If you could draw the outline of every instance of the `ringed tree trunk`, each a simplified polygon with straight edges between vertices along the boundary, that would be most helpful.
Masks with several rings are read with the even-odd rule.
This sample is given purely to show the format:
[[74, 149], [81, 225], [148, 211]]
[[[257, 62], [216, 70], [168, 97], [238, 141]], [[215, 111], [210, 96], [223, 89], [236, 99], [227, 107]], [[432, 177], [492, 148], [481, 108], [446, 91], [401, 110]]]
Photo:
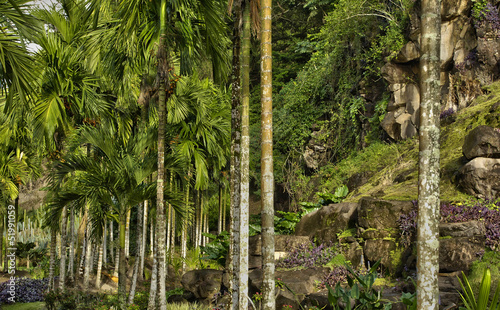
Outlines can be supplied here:
[[55, 287], [54, 283], [55, 269], [56, 251], [57, 237], [57, 233], [56, 231], [53, 227], [51, 230], [50, 255], [49, 270], [49, 289], [54, 289]]
[[249, 111], [250, 91], [249, 87], [250, 75], [250, 11], [250, 7], [247, 1], [244, 6], [243, 15], [242, 54], [241, 60], [242, 74], [242, 115], [241, 162], [241, 198], [240, 215], [239, 270], [239, 309], [243, 310], [247, 310], [248, 306], [248, 259], [249, 219], [249, 125]]
[[[151, 278], [151, 283], [148, 304], [148, 310], [156, 310], [156, 306], [157, 286], [158, 270], [157, 249], [157, 243], [152, 240], [151, 247], [152, 245], [153, 249], [150, 254], [153, 255], [153, 262]], [[154, 230], [154, 224], [152, 220], [151, 223], [151, 230]]]
[[109, 248], [110, 252], [110, 259], [116, 263], [116, 262], [114, 259], [114, 236], [113, 221], [111, 218], [110, 222], [109, 226], [110, 226], [109, 230], [110, 238], [110, 244]]
[[231, 107], [232, 111], [231, 116], [231, 148], [230, 171], [230, 225], [229, 229], [230, 241], [229, 256], [227, 260], [227, 269], [229, 273], [229, 288], [231, 296], [229, 304], [229, 309], [238, 309], [238, 289], [239, 249], [240, 203], [241, 198], [240, 193], [240, 186], [241, 176], [240, 172], [241, 136], [241, 110], [240, 61], [240, 55], [241, 39], [240, 35], [241, 9], [241, 0], [236, 0], [233, 4], [234, 14], [233, 31], [232, 82]]
[[74, 270], [75, 248], [75, 213], [74, 208], [71, 208], [70, 223], [70, 239], [69, 260], [68, 265], [69, 277], [69, 281], [72, 285], [74, 282]]
[[60, 291], [65, 289], [66, 274], [66, 250], [67, 244], [66, 239], [67, 231], [66, 233], [67, 215], [67, 208], [66, 205], [63, 209], [61, 219], [61, 249], [60, 270], [59, 287]]
[[130, 209], [127, 213], [126, 225], [125, 240], [125, 254], [127, 258], [130, 256], [130, 223], [131, 215], [131, 211]]
[[139, 281], [143, 281], [144, 279], [144, 269], [146, 246], [147, 233], [148, 205], [148, 200], [144, 200], [143, 221], [143, 227], [142, 236], [141, 247], [140, 264], [138, 273]]
[[157, 216], [156, 236], [158, 244], [157, 248], [158, 254], [159, 299], [158, 309], [162, 310], [166, 310], [166, 272], [165, 268], [166, 254], [165, 244], [166, 232], [165, 210], [164, 199], [164, 185], [165, 169], [164, 164], [166, 115], [167, 87], [170, 87], [167, 81], [169, 77], [169, 71], [167, 43], [166, 20], [167, 12], [166, 8], [167, 0], [161, 0], [160, 7], [160, 34], [159, 45], [157, 55], [158, 63], [157, 72], [157, 76], [159, 80], [158, 103], [158, 149], [157, 204], [156, 210]]
[[439, 268], [439, 208], [440, 202], [439, 177], [440, 146], [439, 142], [440, 132], [439, 122], [440, 106], [440, 57], [441, 5], [440, 0], [421, 0], [421, 28], [420, 87], [421, 101], [420, 105], [419, 166], [418, 206], [417, 227], [417, 309], [439, 309], [439, 301], [438, 272]]
[[141, 203], [138, 207], [137, 220], [137, 250], [135, 259], [132, 279], [129, 294], [128, 304], [132, 304], [134, 299], [138, 276], [141, 258], [143, 255], [142, 242], [143, 238], [142, 237], [142, 232], [143, 206]]
[[100, 290], [101, 282], [102, 270], [103, 260], [104, 244], [106, 237], [106, 231], [104, 228], [103, 234], [103, 238], [100, 243], [99, 248], [98, 262], [97, 266], [96, 281], [96, 289]]
[[218, 227], [217, 232], [219, 235], [222, 231], [223, 213], [223, 208], [222, 189], [222, 185], [223, 184], [219, 183], [219, 204], [219, 210]]
[[125, 241], [126, 227], [127, 211], [121, 209], [119, 217], [120, 224], [119, 222], [119, 264], [118, 287], [118, 298], [119, 302], [120, 310], [126, 310], [126, 277], [127, 267], [125, 251]]
[[90, 272], [93, 266], [92, 244], [91, 239], [91, 222], [89, 216], [89, 206], [87, 203], [85, 211], [87, 220], [86, 223], [86, 238], [85, 236], [86, 242], [85, 258], [84, 281], [84, 289], [86, 292], [89, 288], [90, 278]]
[[273, 163], [272, 99], [272, 43], [271, 39], [272, 31], [272, 0], [261, 0], [261, 104], [262, 108], [261, 117], [261, 179], [262, 231], [263, 281], [262, 290], [263, 296], [262, 305], [264, 310], [273, 310], [276, 308], [275, 303], [275, 297], [274, 293], [275, 289], [274, 273], [275, 269], [274, 260], [274, 186]]

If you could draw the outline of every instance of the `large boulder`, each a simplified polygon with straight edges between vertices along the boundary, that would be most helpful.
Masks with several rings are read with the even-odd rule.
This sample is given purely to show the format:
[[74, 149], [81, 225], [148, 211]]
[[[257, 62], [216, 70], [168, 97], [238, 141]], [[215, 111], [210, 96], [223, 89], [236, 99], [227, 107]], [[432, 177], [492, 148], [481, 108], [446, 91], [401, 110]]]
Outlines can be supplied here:
[[409, 201], [394, 201], [380, 200], [369, 197], [364, 197], [360, 199], [358, 213], [358, 223], [362, 237], [366, 239], [385, 238], [395, 238], [398, 234], [398, 220], [401, 214], [407, 214], [413, 209], [413, 203]]
[[476, 236], [474, 237], [458, 237], [441, 239], [439, 249], [439, 268], [441, 272], [466, 271], [469, 270], [473, 262], [477, 260], [483, 252], [485, 247], [485, 236]]
[[[276, 299], [276, 309], [282, 309], [282, 305], [292, 305], [292, 309], [299, 309], [299, 305], [304, 299], [308, 295], [316, 291], [316, 284], [322, 281], [325, 275], [329, 272], [330, 268], [320, 267], [312, 267], [307, 269], [295, 270], [279, 270], [275, 272], [276, 282], [278, 287], [277, 290], [278, 296]], [[256, 269], [249, 272], [249, 292], [250, 296], [262, 290], [262, 269]]]
[[465, 192], [478, 198], [489, 199], [495, 199], [500, 197], [500, 159], [477, 157], [470, 161], [460, 169], [460, 173], [458, 179], [459, 183]]
[[220, 291], [222, 280], [223, 272], [220, 270], [206, 269], [201, 270], [194, 270], [186, 272], [182, 277], [181, 282], [184, 289], [194, 294], [195, 298], [200, 300], [211, 299], [214, 295]]
[[439, 233], [441, 237], [465, 237], [484, 236], [486, 232], [486, 228], [485, 227], [484, 222], [478, 221], [467, 221], [469, 222], [451, 223], [443, 223], [439, 224]]
[[464, 156], [469, 160], [477, 157], [500, 158], [500, 130], [496, 128], [491, 127], [482, 125], [475, 128], [465, 137], [464, 142], [462, 148]]
[[300, 236], [307, 236], [311, 238], [315, 237], [318, 242], [328, 243], [329, 242], [337, 242], [337, 234], [349, 228], [354, 228], [357, 218], [357, 203], [340, 203], [338, 204], [332, 204], [325, 206], [320, 209], [305, 215], [296, 226], [295, 231], [295, 235]]
[[365, 259], [373, 265], [376, 261], [381, 260], [381, 265], [393, 272], [398, 268], [401, 263], [399, 252], [397, 248], [396, 244], [394, 240], [375, 239], [369, 239], [365, 241], [363, 252], [364, 250]]

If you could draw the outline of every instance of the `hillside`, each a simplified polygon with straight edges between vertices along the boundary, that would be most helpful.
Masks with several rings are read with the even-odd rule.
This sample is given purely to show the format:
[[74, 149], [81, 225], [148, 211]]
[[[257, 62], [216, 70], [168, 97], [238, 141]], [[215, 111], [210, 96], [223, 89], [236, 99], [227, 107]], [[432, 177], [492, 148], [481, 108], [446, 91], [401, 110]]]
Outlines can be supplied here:
[[[334, 191], [336, 187], [345, 184], [349, 187], [350, 193], [346, 200], [356, 202], [363, 196], [372, 196], [384, 199], [399, 200], [412, 200], [417, 198], [418, 162], [418, 136], [392, 144], [377, 142], [339, 162], [338, 164], [325, 166], [307, 180], [305, 194], [317, 192], [314, 188], [321, 192]], [[479, 97], [468, 107], [441, 119], [441, 199], [447, 201], [455, 201], [470, 198], [470, 196], [461, 191], [456, 184], [456, 179], [458, 172], [463, 163], [462, 147], [465, 135], [472, 129], [480, 125], [488, 125], [494, 127], [500, 127], [500, 80], [484, 88], [485, 94]]]

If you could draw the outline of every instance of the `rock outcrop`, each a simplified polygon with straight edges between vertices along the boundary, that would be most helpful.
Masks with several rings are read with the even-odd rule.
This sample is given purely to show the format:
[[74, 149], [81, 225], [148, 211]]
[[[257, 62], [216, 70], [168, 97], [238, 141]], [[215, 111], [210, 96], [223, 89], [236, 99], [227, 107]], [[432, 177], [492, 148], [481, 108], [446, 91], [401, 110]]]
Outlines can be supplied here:
[[466, 137], [462, 148], [465, 158], [470, 160], [460, 169], [459, 173], [458, 182], [465, 192], [478, 198], [493, 199], [500, 197], [500, 130], [487, 126], [478, 126], [471, 131]]

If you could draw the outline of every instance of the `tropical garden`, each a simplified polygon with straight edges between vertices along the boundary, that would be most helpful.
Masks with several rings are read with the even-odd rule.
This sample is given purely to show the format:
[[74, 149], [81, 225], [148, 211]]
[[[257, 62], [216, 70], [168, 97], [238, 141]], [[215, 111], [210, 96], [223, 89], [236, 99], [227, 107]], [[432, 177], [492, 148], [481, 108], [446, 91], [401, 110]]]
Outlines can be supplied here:
[[[172, 303], [183, 294], [179, 279], [189, 270], [207, 268], [225, 270], [227, 277], [223, 303], [216, 305], [225, 309], [276, 309], [275, 298], [285, 285], [274, 277], [275, 268], [289, 269], [338, 264], [340, 250], [336, 245], [312, 244], [300, 247], [275, 264], [275, 234], [292, 234], [301, 217], [326, 205], [343, 201], [349, 195], [344, 170], [390, 156], [379, 148], [407, 148], [409, 144], [392, 144], [379, 125], [387, 111], [389, 93], [380, 92], [368, 112], [359, 94], [359, 85], [382, 85], [380, 67], [408, 42], [409, 21], [417, 8], [433, 16], [440, 8], [439, 1], [386, 0], [233, 1], [205, 0], [56, 0], [52, 1], [0, 0], [0, 198], [0, 257], [4, 277], [0, 286], [0, 306], [13, 309], [209, 309], [206, 305]], [[419, 212], [401, 218], [402, 233], [418, 235], [420, 257], [418, 270], [437, 264], [434, 240], [439, 219], [439, 136], [423, 134], [420, 141], [421, 151], [431, 157], [421, 159], [419, 178], [423, 189], [418, 195]], [[357, 298], [360, 309], [388, 309], [372, 286], [377, 277], [378, 263], [360, 274], [341, 258], [341, 269], [335, 269], [317, 286], [329, 289], [329, 300], [334, 309]], [[422, 80], [426, 81], [421, 110], [429, 119], [422, 118], [422, 132], [432, 132], [439, 126], [439, 66], [435, 60], [437, 39], [422, 43]], [[259, 234], [262, 240], [262, 293], [248, 296], [248, 236]], [[428, 309], [426, 302], [437, 306], [437, 288], [430, 270], [414, 284], [417, 294], [403, 294], [401, 301], [411, 309]], [[304, 164], [302, 153], [312, 134], [312, 127], [329, 151], [324, 168], [313, 171]], [[473, 289], [464, 277], [464, 303], [477, 310]], [[498, 211], [498, 202], [484, 202], [466, 217], [478, 219], [487, 212], [483, 204]], [[33, 205], [22, 204], [25, 193], [36, 190], [44, 193]], [[496, 262], [497, 235], [488, 239], [490, 250], [486, 256]], [[438, 32], [439, 23], [431, 19], [421, 22], [430, 34]], [[488, 300], [486, 282], [492, 278], [488, 268], [478, 300]], [[287, 192], [288, 207], [278, 209], [277, 192]], [[311, 186], [316, 172], [330, 176], [320, 186]], [[485, 1], [475, 1], [474, 10], [485, 11]], [[434, 228], [415, 231], [417, 225]], [[498, 289], [491, 303], [498, 303]], [[488, 225], [498, 230], [492, 219]]]

